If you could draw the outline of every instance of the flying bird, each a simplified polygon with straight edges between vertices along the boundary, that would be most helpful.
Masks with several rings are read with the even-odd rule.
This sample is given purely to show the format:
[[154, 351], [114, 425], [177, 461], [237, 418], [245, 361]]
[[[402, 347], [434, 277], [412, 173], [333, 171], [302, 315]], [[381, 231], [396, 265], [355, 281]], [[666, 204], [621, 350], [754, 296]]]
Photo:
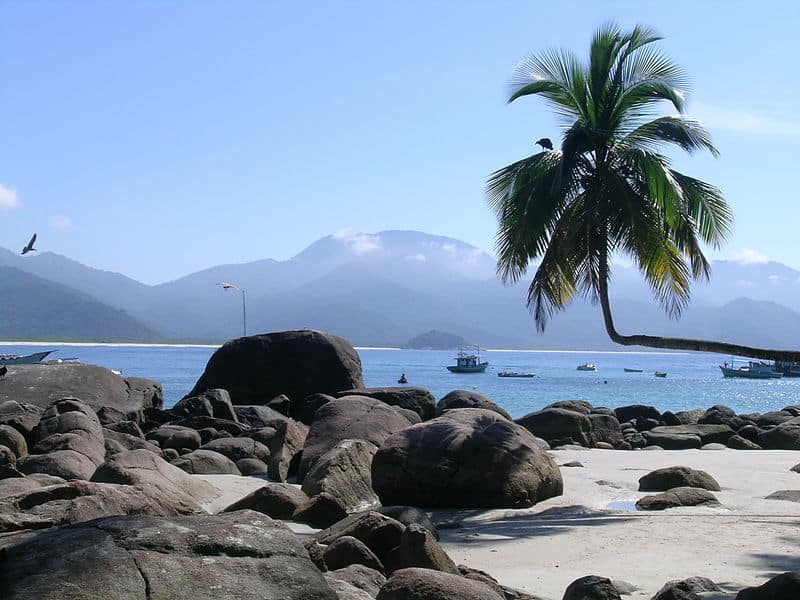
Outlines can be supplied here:
[[37, 234], [35, 232], [32, 237], [26, 246], [22, 249], [21, 254], [24, 255], [32, 251], [37, 251], [37, 250], [34, 246], [34, 242], [35, 244], [37, 238]]
[[553, 148], [552, 141], [548, 138], [542, 138], [535, 142], [535, 144], [540, 145], [543, 149], [544, 150], [553, 150]]

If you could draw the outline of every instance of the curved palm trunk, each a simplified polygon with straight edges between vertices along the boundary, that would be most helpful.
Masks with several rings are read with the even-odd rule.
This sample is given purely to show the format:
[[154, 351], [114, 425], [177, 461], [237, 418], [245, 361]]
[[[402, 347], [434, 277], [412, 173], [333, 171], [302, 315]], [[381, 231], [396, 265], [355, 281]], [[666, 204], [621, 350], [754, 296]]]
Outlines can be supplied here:
[[635, 345], [653, 348], [705, 352], [781, 361], [800, 362], [800, 351], [778, 350], [758, 348], [721, 342], [645, 335], [622, 335], [616, 330], [611, 312], [608, 294], [608, 270], [607, 257], [601, 256], [599, 274], [599, 296], [606, 330], [611, 340], [618, 344], [628, 346]]

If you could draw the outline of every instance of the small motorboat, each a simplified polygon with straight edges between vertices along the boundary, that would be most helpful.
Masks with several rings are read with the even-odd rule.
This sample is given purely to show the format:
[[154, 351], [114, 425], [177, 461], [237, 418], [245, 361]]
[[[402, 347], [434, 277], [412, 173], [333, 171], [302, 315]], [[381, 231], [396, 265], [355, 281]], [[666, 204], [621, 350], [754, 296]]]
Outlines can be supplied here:
[[657, 377], [662, 378], [666, 378], [667, 376], [667, 372], [656, 371], [654, 374], [656, 378]]
[[398, 384], [407, 384], [408, 382], [408, 380], [404, 373], [403, 373], [399, 379], [397, 381]]
[[536, 374], [532, 372], [516, 372], [502, 371], [498, 373], [498, 377], [511, 378], [531, 378], [536, 376]]
[[624, 372], [629, 373], [642, 373], [643, 371], [643, 369], [624, 368]]
[[576, 370], [581, 371], [597, 371], [597, 366], [591, 363], [585, 363], [578, 366]]
[[36, 364], [41, 362], [46, 357], [56, 350], [48, 351], [39, 352], [27, 355], [0, 355], [0, 365]]

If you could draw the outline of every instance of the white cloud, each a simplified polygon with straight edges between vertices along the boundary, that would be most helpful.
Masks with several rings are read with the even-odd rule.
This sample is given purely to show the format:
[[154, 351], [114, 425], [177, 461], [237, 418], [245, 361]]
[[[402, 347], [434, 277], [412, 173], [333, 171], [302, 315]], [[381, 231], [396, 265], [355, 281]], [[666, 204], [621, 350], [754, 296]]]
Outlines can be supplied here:
[[380, 240], [378, 236], [360, 233], [351, 233], [351, 228], [344, 228], [333, 234], [333, 238], [347, 245], [350, 250], [357, 255], [362, 255], [376, 250], [380, 248]]
[[449, 254], [454, 256], [456, 253], [456, 248], [454, 244], [448, 243], [443, 243], [441, 246], [442, 250]]
[[427, 261], [427, 257], [423, 254], [419, 253], [417, 254], [404, 256], [405, 260], [418, 262], [423, 263]]
[[62, 215], [56, 215], [50, 218], [50, 225], [54, 228], [60, 230], [67, 230], [72, 228], [72, 222], [70, 218], [66, 216]]
[[19, 205], [19, 201], [16, 189], [0, 184], [0, 209], [16, 209]]
[[765, 135], [783, 135], [796, 136], [800, 135], [800, 121], [786, 118], [782, 115], [769, 114], [769, 110], [746, 110], [732, 109], [708, 104], [698, 103], [690, 113], [696, 117], [709, 129], [722, 129], [732, 131]]
[[781, 276], [775, 275], [774, 274], [767, 277], [771, 281], [779, 281], [783, 278], [779, 277]]
[[745, 265], [750, 264], [760, 264], [769, 262], [769, 258], [756, 250], [749, 248], [743, 248], [736, 252], [731, 258], [732, 261]]

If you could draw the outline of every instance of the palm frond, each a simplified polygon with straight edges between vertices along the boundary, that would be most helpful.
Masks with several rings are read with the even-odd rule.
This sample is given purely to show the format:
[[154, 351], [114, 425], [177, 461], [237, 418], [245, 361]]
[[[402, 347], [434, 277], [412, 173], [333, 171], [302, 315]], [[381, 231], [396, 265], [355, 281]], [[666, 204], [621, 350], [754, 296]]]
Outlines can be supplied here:
[[696, 150], [708, 150], [713, 156], [718, 156], [718, 151], [714, 145], [709, 134], [699, 122], [682, 116], [668, 116], [658, 118], [641, 125], [622, 138], [616, 145], [620, 150], [639, 148], [655, 151], [664, 143], [675, 144], [690, 153]]

